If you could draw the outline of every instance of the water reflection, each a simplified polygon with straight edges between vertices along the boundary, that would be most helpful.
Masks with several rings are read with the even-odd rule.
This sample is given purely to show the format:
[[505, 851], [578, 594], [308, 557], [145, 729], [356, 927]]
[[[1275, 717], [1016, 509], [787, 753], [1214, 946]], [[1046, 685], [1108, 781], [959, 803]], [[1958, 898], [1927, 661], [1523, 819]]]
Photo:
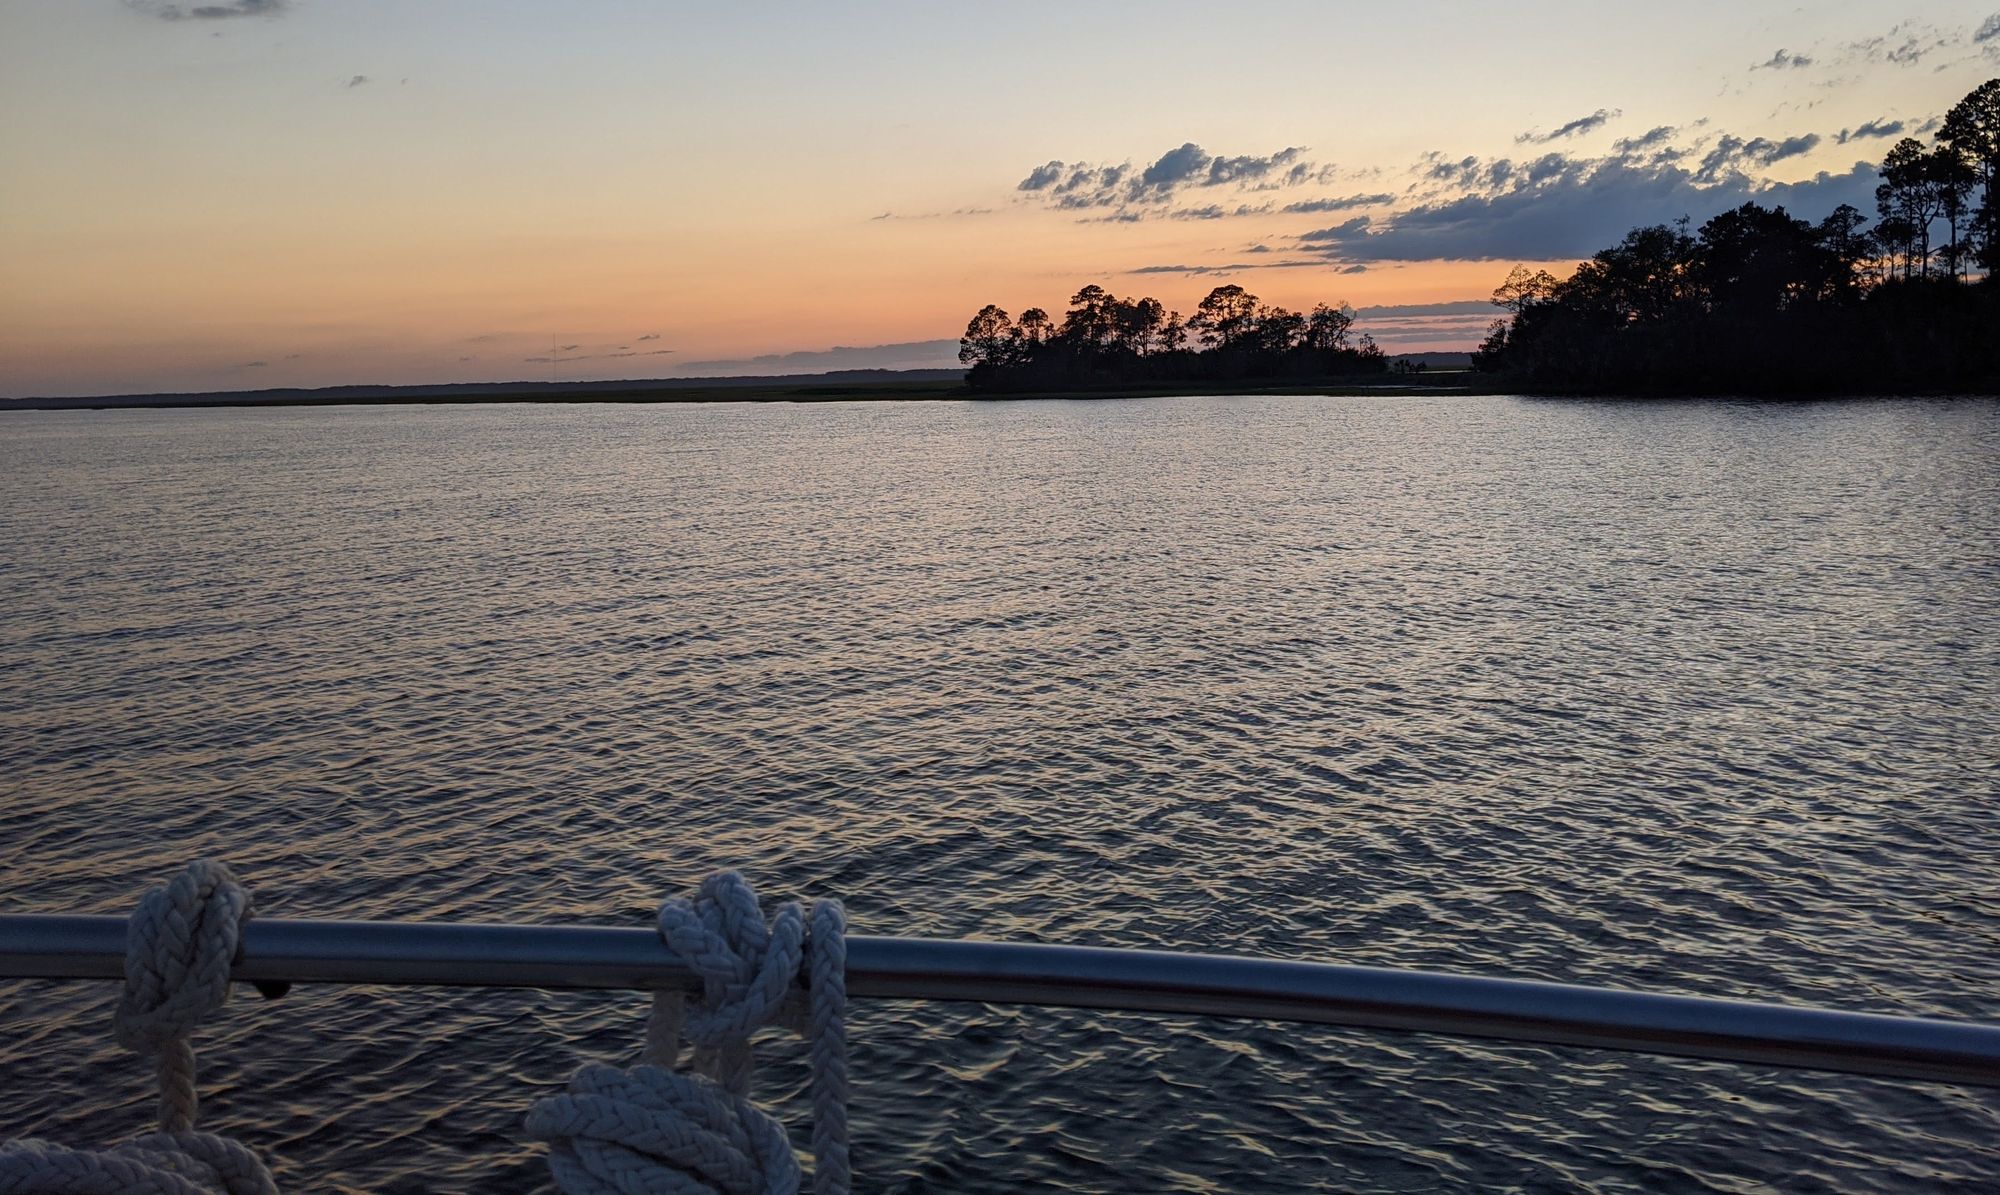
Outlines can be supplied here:
[[[274, 914], [644, 922], [658, 896], [727, 863], [766, 889], [841, 893], [859, 930], [1232, 950], [2000, 1020], [2000, 833], [1992, 814], [2000, 732], [2000, 403], [1583, 404], [1464, 399], [1201, 399], [1098, 403], [133, 412], [10, 416], [0, 426], [0, 827], [10, 908], [112, 910], [185, 856], [230, 857]], [[868, 1190], [1915, 1190], [2000, 1183], [2000, 1100], [1942, 1087], [1326, 1030], [1038, 1010], [878, 1004], [856, 1020], [856, 1168]], [[236, 1004], [205, 1039], [206, 1117], [277, 1156], [289, 1179], [357, 1190], [519, 1190], [541, 1179], [518, 1114], [581, 1058], [634, 1053], [644, 1001], [620, 995], [299, 990], [280, 1005]], [[109, 992], [20, 984], [0, 990], [0, 1123], [77, 1142], [115, 1137], [143, 1122], [146, 1077], [107, 1042]], [[771, 1080], [796, 1096], [803, 1074], [781, 1063]]]

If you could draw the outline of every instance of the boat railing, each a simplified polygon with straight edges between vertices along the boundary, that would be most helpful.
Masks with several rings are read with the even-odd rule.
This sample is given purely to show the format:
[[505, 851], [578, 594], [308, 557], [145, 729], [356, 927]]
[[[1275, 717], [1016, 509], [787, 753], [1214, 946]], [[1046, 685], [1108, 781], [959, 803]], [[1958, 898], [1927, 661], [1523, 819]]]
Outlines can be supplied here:
[[[1625, 1051], [2000, 1088], [2000, 1025], [1898, 1016], [1461, 974], [1235, 956], [1022, 943], [853, 935], [848, 938], [847, 989], [850, 997], [1042, 1005], [1311, 1023]], [[693, 979], [650, 928], [347, 921], [259, 918], [246, 923], [233, 978], [273, 991], [294, 983], [648, 990], [693, 985]], [[127, 924], [123, 917], [78, 915], [0, 915], [0, 979], [121, 979]]]

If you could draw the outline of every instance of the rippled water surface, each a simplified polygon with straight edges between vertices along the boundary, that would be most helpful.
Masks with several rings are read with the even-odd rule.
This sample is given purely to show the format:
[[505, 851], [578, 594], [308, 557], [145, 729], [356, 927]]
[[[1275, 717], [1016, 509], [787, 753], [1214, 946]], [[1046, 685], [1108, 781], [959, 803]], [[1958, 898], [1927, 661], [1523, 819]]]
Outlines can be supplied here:
[[[2000, 402], [1807, 404], [1239, 398], [1080, 403], [374, 408], [0, 415], [0, 901], [8, 910], [124, 912], [143, 887], [194, 855], [233, 859], [268, 914], [648, 924], [654, 903], [721, 864], [742, 867], [766, 893], [839, 893], [860, 931], [1222, 950], [2000, 1020]], [[854, 1015], [856, 1160], [863, 1191], [1824, 1191], [2000, 1189], [2000, 1092], [1333, 1029], [968, 1005], [869, 1004]], [[201, 1037], [206, 1122], [271, 1154], [288, 1189], [499, 1191], [535, 1188], [545, 1172], [517, 1129], [523, 1109], [585, 1059], [629, 1061], [645, 1014], [639, 995], [353, 988], [235, 1001]], [[150, 1109], [145, 1069], [109, 1043], [110, 985], [0, 983], [0, 1132], [99, 1142], [139, 1129]], [[803, 1121], [796, 1049], [774, 1044], [760, 1079]]]

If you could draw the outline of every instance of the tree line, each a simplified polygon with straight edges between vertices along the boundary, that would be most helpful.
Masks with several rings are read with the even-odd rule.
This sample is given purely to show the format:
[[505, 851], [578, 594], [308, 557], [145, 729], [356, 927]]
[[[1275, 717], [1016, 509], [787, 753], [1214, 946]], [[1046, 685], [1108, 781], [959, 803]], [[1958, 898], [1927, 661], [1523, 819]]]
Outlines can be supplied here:
[[1875, 221], [1848, 204], [1816, 224], [1749, 202], [1691, 230], [1688, 222], [1634, 229], [1617, 245], [1599, 252], [1566, 279], [1517, 266], [1492, 296], [1507, 315], [1493, 324], [1473, 363], [1516, 384], [1545, 389], [1843, 392], [2000, 389], [2000, 78], [1983, 83], [1949, 111], [1932, 145], [1909, 137], [1893, 145], [1879, 168]]
[[1094, 283], [1076, 291], [1060, 323], [1039, 307], [1027, 309], [1017, 319], [990, 303], [973, 316], [960, 343], [959, 360], [968, 367], [967, 384], [975, 390], [1010, 391], [1072, 389], [1149, 382], [1232, 380], [1250, 378], [1304, 378], [1383, 371], [1386, 359], [1369, 336], [1353, 334], [1354, 310], [1321, 303], [1305, 313], [1265, 304], [1238, 284], [1217, 286], [1186, 319], [1154, 298], [1122, 299]]

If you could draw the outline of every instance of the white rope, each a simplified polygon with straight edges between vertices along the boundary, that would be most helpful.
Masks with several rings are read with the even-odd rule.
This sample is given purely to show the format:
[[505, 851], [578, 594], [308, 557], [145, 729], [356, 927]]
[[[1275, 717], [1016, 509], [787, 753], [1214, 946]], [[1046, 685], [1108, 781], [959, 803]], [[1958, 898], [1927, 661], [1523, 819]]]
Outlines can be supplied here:
[[[793, 1195], [801, 1178], [782, 1126], [746, 1101], [753, 1065], [750, 1035], [772, 1024], [796, 1030], [807, 1039], [812, 1078], [815, 1195], [847, 1195], [852, 1182], [848, 1147], [844, 911], [836, 900], [815, 901], [809, 916], [796, 901], [781, 906], [768, 925], [746, 880], [727, 870], [707, 877], [693, 899], [669, 899], [661, 907], [657, 926], [669, 949], [700, 978], [702, 989], [692, 1002], [679, 990], [655, 995], [641, 1064], [625, 1072], [591, 1066], [578, 1073], [565, 1093], [538, 1101], [528, 1116], [528, 1132], [552, 1143], [551, 1170], [567, 1195], [600, 1195], [638, 1191], [686, 1192], [690, 1195]], [[684, 1042], [692, 1047], [691, 1074], [675, 1072]]]
[[[642, 1062], [628, 1071], [587, 1065], [562, 1093], [535, 1102], [525, 1124], [531, 1136], [551, 1142], [550, 1169], [559, 1187], [570, 1195], [798, 1195], [803, 1175], [785, 1128], [746, 1099], [754, 1065], [750, 1036], [768, 1025], [796, 1030], [807, 1040], [812, 1082], [814, 1195], [848, 1195], [851, 1183], [847, 1114], [845, 915], [838, 901], [788, 902], [767, 922], [748, 883], [734, 871], [709, 876], [692, 899], [670, 899], [661, 906], [657, 927], [668, 948], [701, 980], [699, 994], [663, 990], [655, 996]], [[199, 1106], [191, 1032], [230, 996], [230, 973], [251, 908], [250, 895], [223, 863], [201, 860], [146, 894], [127, 926], [126, 985], [112, 1025], [119, 1043], [155, 1060], [160, 1085], [159, 1130], [106, 1150], [77, 1150], [33, 1138], [0, 1143], [0, 1195], [276, 1195], [276, 1186], [260, 1159], [236, 1142], [193, 1130]], [[684, 1046], [691, 1047], [690, 1072], [676, 1071]]]
[[251, 906], [250, 894], [221, 862], [199, 861], [188, 866], [167, 885], [148, 892], [128, 923], [125, 990], [114, 1016], [114, 1034], [122, 1046], [155, 1058], [160, 1083], [159, 1130], [108, 1150], [75, 1150], [32, 1138], [0, 1144], [0, 1195], [93, 1195], [132, 1192], [149, 1195], [277, 1195], [270, 1173], [248, 1149], [226, 1139], [192, 1130], [197, 1110], [194, 1056], [189, 1037], [202, 1018], [228, 1001], [230, 971]]

